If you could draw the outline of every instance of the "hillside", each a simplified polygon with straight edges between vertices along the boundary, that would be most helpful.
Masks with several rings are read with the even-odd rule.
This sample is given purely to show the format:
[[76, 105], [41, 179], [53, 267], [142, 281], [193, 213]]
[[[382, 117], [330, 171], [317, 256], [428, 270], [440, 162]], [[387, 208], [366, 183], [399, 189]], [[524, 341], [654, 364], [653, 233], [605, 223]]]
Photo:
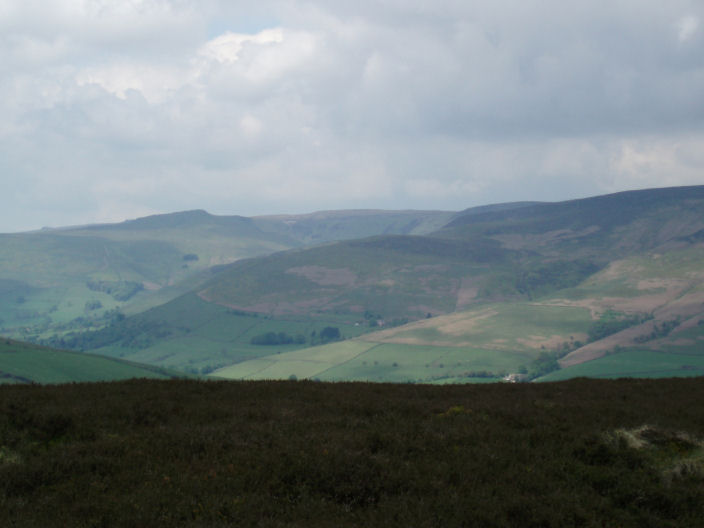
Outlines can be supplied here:
[[[295, 248], [260, 257], [242, 259], [199, 276], [191, 291], [144, 312], [127, 317], [110, 313], [97, 333], [71, 329], [43, 335], [44, 344], [90, 351], [140, 362], [236, 379], [305, 378], [439, 383], [488, 381], [502, 379], [552, 379], [583, 373], [602, 376], [639, 375], [699, 375], [702, 370], [701, 349], [704, 314], [704, 186], [627, 192], [560, 203], [518, 203], [475, 208], [455, 214], [441, 230], [422, 234], [389, 234], [326, 243], [310, 248]], [[395, 229], [408, 230], [406, 213], [320, 213], [322, 222], [342, 222], [341, 218], [355, 218], [361, 231], [380, 217], [396, 219]], [[279, 238], [296, 225], [290, 217], [280, 217]], [[321, 239], [335, 229], [319, 227]], [[313, 236], [301, 226], [299, 236]], [[154, 219], [146, 219], [146, 232]]]
[[124, 380], [134, 378], [172, 379], [183, 375], [172, 371], [113, 359], [100, 356], [53, 349], [7, 339], [0, 339], [0, 384], [46, 384]]
[[169, 527], [178, 526], [435, 527], [534, 527], [609, 526], [689, 528], [701, 525], [704, 514], [704, 423], [701, 418], [704, 394], [703, 379], [629, 380], [581, 380], [548, 384], [496, 384], [477, 386], [430, 386], [350, 383], [145, 381], [51, 386], [0, 386], [0, 525], [18, 527], [59, 526]]
[[[230, 269], [239, 281], [231, 284], [225, 274], [215, 278], [200, 292], [203, 298], [272, 314], [292, 312], [314, 306], [318, 313], [379, 312], [381, 321], [407, 317], [418, 321], [361, 336], [352, 341], [266, 356], [220, 369], [214, 375], [240, 379], [262, 379], [294, 376], [330, 380], [363, 380], [437, 383], [497, 380], [509, 376], [550, 380], [582, 375], [617, 376], [688, 376], [704, 374], [704, 246], [701, 234], [704, 223], [704, 187], [635, 191], [556, 204], [533, 204], [518, 208], [459, 215], [443, 229], [427, 237], [378, 237], [290, 254], [286, 253], [258, 260], [252, 271], [236, 265]], [[258, 273], [266, 274], [270, 288], [257, 280]], [[295, 284], [290, 275], [304, 276]], [[257, 298], [257, 305], [245, 301]]]
[[260, 379], [290, 377], [330, 380], [361, 380], [434, 383], [496, 381], [512, 373], [548, 381], [583, 375], [606, 377], [637, 376], [651, 377], [704, 375], [704, 247], [694, 247], [678, 251], [618, 260], [574, 287], [561, 290], [537, 299], [508, 302], [483, 303], [473, 308], [363, 335], [350, 341], [265, 356], [226, 367], [215, 372], [217, 376], [239, 379]]
[[[203, 211], [185, 212], [152, 216], [115, 224], [80, 226], [25, 233], [0, 235], [0, 330], [3, 334], [26, 339], [37, 339], [58, 333], [104, 326], [114, 315], [114, 310], [134, 314], [168, 301], [196, 287], [200, 282], [209, 278], [212, 269], [241, 259], [306, 245], [317, 239], [326, 240], [333, 233], [339, 238], [388, 232], [428, 231], [446, 222], [452, 213], [418, 211], [414, 212], [356, 211], [255, 219], [236, 216], [215, 216]], [[303, 230], [290, 227], [298, 223], [305, 226]]]
[[425, 236], [395, 235], [340, 242], [312, 249], [282, 253], [260, 259], [238, 262], [205, 284], [200, 293], [203, 299], [244, 310], [273, 314], [312, 312], [349, 313], [375, 312], [383, 319], [414, 318], [450, 312], [483, 302], [529, 299], [576, 285], [615, 259], [652, 252], [678, 251], [701, 244], [700, 233], [704, 228], [704, 186], [700, 187], [639, 191], [553, 204], [528, 205], [501, 210], [460, 215], [439, 231]]

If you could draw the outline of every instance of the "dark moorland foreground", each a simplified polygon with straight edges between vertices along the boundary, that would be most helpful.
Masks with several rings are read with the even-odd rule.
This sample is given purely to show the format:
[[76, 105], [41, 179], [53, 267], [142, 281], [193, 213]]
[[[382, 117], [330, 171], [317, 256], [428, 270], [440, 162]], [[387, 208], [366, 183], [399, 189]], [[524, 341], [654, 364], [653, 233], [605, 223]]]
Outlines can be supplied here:
[[687, 527], [704, 525], [704, 378], [648, 380], [572, 380], [558, 383], [443, 386], [278, 381], [274, 382], [131, 381], [47, 386], [0, 386], [0, 526], [337, 526]]

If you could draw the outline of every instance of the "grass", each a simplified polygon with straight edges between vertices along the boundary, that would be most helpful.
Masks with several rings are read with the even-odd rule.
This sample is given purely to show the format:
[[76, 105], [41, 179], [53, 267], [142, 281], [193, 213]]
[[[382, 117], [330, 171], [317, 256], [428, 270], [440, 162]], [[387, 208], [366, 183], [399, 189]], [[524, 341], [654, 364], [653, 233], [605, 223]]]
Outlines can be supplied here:
[[240, 363], [215, 371], [214, 376], [231, 379], [285, 379], [293, 375], [300, 379], [317, 377], [335, 366], [349, 362], [373, 346], [371, 345], [355, 341], [345, 341], [312, 348], [272, 355]]
[[577, 377], [612, 378], [633, 377], [648, 378], [671, 377], [688, 377], [704, 375], [704, 354], [691, 354], [676, 354], [660, 351], [644, 349], [625, 349], [619, 352], [610, 354], [588, 362], [568, 367], [542, 377], [537, 381], [557, 381]]
[[101, 356], [56, 350], [2, 338], [0, 342], [0, 383], [33, 383], [48, 384], [93, 381], [108, 381], [135, 378], [152, 378], [165, 379], [179, 376], [179, 374], [162, 369], [112, 359]]
[[[274, 318], [265, 316], [249, 315], [215, 304], [206, 302], [196, 295], [191, 293], [148, 311], [116, 323], [94, 335], [83, 335], [73, 346], [114, 357], [119, 357], [138, 362], [175, 368], [194, 373], [205, 373], [230, 365], [270, 355], [282, 354], [310, 346], [311, 341], [327, 326], [338, 327], [343, 337], [355, 337], [370, 329], [335, 315], [326, 315], [321, 317], [295, 316]], [[284, 332], [292, 336], [303, 335], [309, 344], [274, 346], [260, 346], [251, 344], [252, 338], [268, 332]]]
[[214, 372], [213, 375], [231, 379], [285, 379], [294, 374], [299, 379], [308, 378], [329, 381], [419, 382], [426, 383], [442, 379], [457, 379], [464, 383], [473, 382], [477, 377], [471, 373], [484, 372], [485, 376], [495, 381], [508, 372], [517, 371], [519, 366], [530, 361], [533, 356], [520, 353], [500, 353], [494, 350], [462, 347], [446, 347], [376, 343], [363, 340], [353, 340], [268, 356], [236, 364]]
[[[536, 303], [514, 302], [513, 303], [491, 304], [447, 316], [434, 318], [388, 331], [379, 338], [384, 342], [398, 342], [409, 339], [429, 344], [436, 343], [458, 346], [486, 347], [492, 349], [510, 351], [532, 351], [541, 346], [539, 343], [550, 341], [561, 342], [570, 340], [570, 336], [577, 339], [583, 336], [592, 320], [588, 308], [544, 305]], [[367, 339], [376, 339], [375, 335], [371, 334]], [[556, 345], [546, 344], [546, 349]]]
[[704, 514], [704, 473], [702, 466], [704, 382], [701, 378], [673, 380], [576, 380], [558, 383], [421, 386], [349, 383], [140, 381], [56, 386], [0, 386], [0, 524], [4, 526], [153, 526], [242, 526], [527, 527], [690, 527], [700, 525]]

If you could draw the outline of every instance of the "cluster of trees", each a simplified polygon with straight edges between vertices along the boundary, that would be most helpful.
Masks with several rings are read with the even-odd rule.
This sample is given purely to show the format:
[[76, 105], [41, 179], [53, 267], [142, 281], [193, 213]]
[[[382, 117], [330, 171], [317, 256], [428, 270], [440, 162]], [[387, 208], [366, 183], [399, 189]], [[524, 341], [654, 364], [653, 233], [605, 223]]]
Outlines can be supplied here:
[[338, 327], [327, 326], [318, 333], [315, 331], [311, 332], [310, 340], [308, 341], [304, 335], [300, 334], [292, 336], [284, 332], [275, 332], [271, 331], [257, 335], [251, 338], [250, 343], [254, 345], [271, 346], [276, 346], [294, 344], [304, 344], [308, 342], [312, 345], [323, 344], [342, 339], [340, 331]]
[[92, 291], [102, 292], [112, 296], [115, 300], [123, 302], [128, 300], [145, 288], [141, 282], [127, 281], [95, 281], [91, 280], [86, 282], [86, 286]]
[[294, 344], [304, 344], [306, 341], [305, 336], [298, 334], [296, 336], [292, 336], [284, 332], [268, 332], [254, 336], [249, 342], [254, 345], [271, 346]]
[[652, 333], [638, 337], [634, 340], [638, 343], [642, 343], [663, 337], [665, 337], [671, 333], [680, 323], [680, 318], [676, 318], [671, 320], [662, 322], [661, 324], [655, 324]]
[[101, 301], [97, 300], [93, 299], [95, 300], [90, 300], [85, 303], [84, 309], [86, 312], [98, 310], [98, 309], [102, 308], [102, 304]]
[[517, 273], [514, 284], [515, 289], [520, 293], [526, 295], [530, 298], [557, 290], [575, 286], [587, 277], [597, 272], [601, 267], [595, 263], [587, 260], [576, 260], [572, 261], [557, 261], [523, 270]]
[[[96, 331], [70, 332], [62, 336], [55, 335], [48, 339], [42, 340], [41, 344], [58, 348], [77, 350], [88, 350], [110, 345], [118, 345], [124, 348], [144, 349], [150, 346], [157, 340], [173, 335], [176, 329], [172, 326], [165, 322], [134, 318], [126, 319], [124, 315], [118, 312], [112, 312], [111, 323]], [[178, 330], [188, 332], [184, 328]]]
[[625, 329], [642, 323], [653, 318], [651, 314], [639, 314], [629, 315], [611, 310], [606, 310], [600, 317], [600, 319], [591, 324], [587, 332], [589, 342], [597, 341], [603, 338], [621, 331]]

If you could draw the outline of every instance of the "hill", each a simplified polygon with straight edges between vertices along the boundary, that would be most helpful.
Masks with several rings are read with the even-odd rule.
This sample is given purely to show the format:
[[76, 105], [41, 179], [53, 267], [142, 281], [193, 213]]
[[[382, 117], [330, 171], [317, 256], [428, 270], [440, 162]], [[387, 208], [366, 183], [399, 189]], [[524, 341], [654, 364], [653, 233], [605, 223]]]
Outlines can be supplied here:
[[317, 239], [326, 240], [332, 232], [341, 238], [385, 232], [404, 232], [429, 230], [445, 222], [452, 213], [418, 211], [412, 212], [356, 211], [255, 219], [238, 216], [215, 216], [203, 211], [187, 211], [178, 213], [152, 216], [115, 224], [79, 226], [25, 233], [0, 235], [0, 330], [3, 334], [26, 339], [38, 339], [52, 334], [104, 326], [115, 314], [115, 309], [131, 315], [168, 301], [194, 288], [209, 277], [212, 269], [241, 259], [306, 245]]
[[391, 235], [339, 242], [323, 247], [277, 254], [264, 258], [236, 263], [204, 285], [200, 292], [204, 299], [250, 311], [274, 314], [312, 312], [351, 313], [369, 311], [380, 314], [380, 319], [419, 318], [428, 314], [448, 313], [479, 302], [508, 299], [519, 300], [574, 286], [615, 259], [650, 251], [673, 251], [699, 244], [698, 233], [704, 229], [704, 186], [698, 187], [639, 191], [553, 204], [528, 205], [487, 212], [464, 213], [453, 220], [444, 228], [426, 236]]
[[618, 259], [573, 287], [559, 290], [531, 299], [482, 303], [471, 308], [363, 335], [351, 341], [261, 357], [218, 370], [215, 374], [224, 377], [242, 379], [261, 379], [294, 376], [333, 380], [355, 380], [433, 382], [457, 382], [499, 380], [511, 374], [548, 381], [583, 375], [611, 377], [632, 376], [692, 376], [704, 374], [704, 246], [695, 244], [664, 252]]
[[[326, 243], [310, 248], [297, 248], [238, 261], [201, 276], [190, 292], [141, 314], [106, 319], [102, 330], [90, 333], [73, 331], [45, 334], [44, 343], [225, 377], [249, 379], [301, 377], [337, 380], [411, 381], [437, 383], [517, 379], [554, 379], [586, 372], [602, 376], [637, 375], [699, 375], [703, 365], [700, 357], [704, 312], [704, 186], [626, 192], [560, 203], [518, 203], [475, 208], [453, 215], [442, 229], [422, 234], [389, 234]], [[344, 217], [355, 218], [360, 230], [384, 217], [395, 229], [408, 231], [407, 213], [349, 212], [337, 214], [320, 212], [322, 222]], [[285, 216], [275, 236], [290, 236], [297, 223]], [[320, 239], [335, 230], [319, 227]], [[297, 236], [314, 236], [302, 227]], [[323, 330], [332, 338], [319, 339]]]
[[7, 339], [0, 339], [0, 384], [47, 384], [122, 380], [136, 378], [173, 379], [184, 375], [172, 371], [109, 358], [102, 356], [53, 349]]
[[[261, 357], [217, 370], [216, 375], [241, 379], [281, 378], [290, 376], [337, 380], [444, 382], [497, 380], [506, 377], [553, 380], [583, 374], [606, 376], [688, 376], [704, 374], [704, 290], [702, 228], [704, 221], [704, 186], [629, 192], [556, 204], [542, 204], [456, 216], [444, 229], [424, 237], [378, 237], [299, 252], [278, 254], [260, 260], [249, 270], [243, 261], [205, 285], [201, 297], [245, 309], [282, 314], [314, 308], [319, 313], [378, 312], [380, 321], [407, 318], [417, 322], [362, 336], [349, 342]], [[267, 276], [267, 281], [257, 279], [259, 273]]]
[[145, 381], [51, 386], [0, 386], [0, 525], [22, 527], [51, 526], [293, 526], [326, 527], [491, 526], [495, 527], [638, 526], [699, 527], [704, 516], [704, 423], [701, 418], [704, 395], [704, 380], [580, 380], [547, 384], [495, 384], [476, 386], [430, 386], [350, 383]]

